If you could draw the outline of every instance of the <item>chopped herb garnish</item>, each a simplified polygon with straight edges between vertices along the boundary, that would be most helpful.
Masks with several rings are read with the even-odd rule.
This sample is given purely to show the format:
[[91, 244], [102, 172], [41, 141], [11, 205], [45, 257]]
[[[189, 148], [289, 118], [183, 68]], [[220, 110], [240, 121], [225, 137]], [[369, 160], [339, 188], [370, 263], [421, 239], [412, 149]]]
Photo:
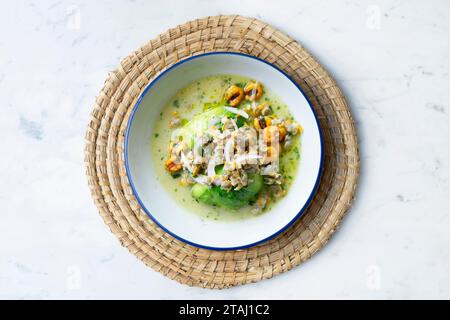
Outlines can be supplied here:
[[236, 122], [238, 128], [242, 127], [245, 123], [245, 118], [241, 117], [243, 116], [238, 116]]
[[292, 149], [292, 151], [295, 155], [297, 160], [298, 159], [300, 158], [300, 153], [298, 149], [298, 147], [296, 147]]

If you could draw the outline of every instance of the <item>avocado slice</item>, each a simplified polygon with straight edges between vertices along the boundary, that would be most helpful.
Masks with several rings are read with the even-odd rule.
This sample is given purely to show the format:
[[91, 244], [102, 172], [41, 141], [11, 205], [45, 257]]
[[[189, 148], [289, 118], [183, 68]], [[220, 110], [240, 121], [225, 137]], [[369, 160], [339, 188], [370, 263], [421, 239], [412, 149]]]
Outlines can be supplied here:
[[221, 189], [219, 186], [211, 186], [211, 187], [197, 183], [192, 188], [191, 193], [194, 198], [199, 201], [211, 205], [215, 205], [230, 209], [237, 209], [245, 205], [249, 204], [249, 202], [254, 200], [258, 194], [262, 189], [264, 185], [263, 178], [261, 175], [255, 175], [250, 179], [254, 180], [248, 186], [240, 190], [233, 190], [229, 191]]

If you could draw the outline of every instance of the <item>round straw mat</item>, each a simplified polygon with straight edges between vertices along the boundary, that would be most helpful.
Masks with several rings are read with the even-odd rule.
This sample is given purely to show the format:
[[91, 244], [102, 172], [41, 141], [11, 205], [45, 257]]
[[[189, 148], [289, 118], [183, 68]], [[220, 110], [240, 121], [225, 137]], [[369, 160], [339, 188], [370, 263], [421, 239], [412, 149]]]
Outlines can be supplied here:
[[[305, 261], [326, 244], [352, 202], [359, 172], [359, 160], [357, 140], [354, 124], [345, 99], [333, 79], [311, 55], [294, 40], [267, 24], [256, 19], [239, 16], [214, 16], [187, 22], [163, 33], [124, 59], [115, 71], [110, 73], [94, 104], [86, 135], [85, 160], [88, 180], [93, 198], [105, 223], [129, 251], [153, 269], [183, 284], [212, 288], [222, 288], [259, 281], [289, 270]], [[231, 251], [215, 251], [196, 248], [179, 241], [163, 231], [148, 217], [138, 203], [131, 190], [124, 166], [124, 135], [130, 113], [137, 99], [144, 89], [155, 76], [178, 61], [194, 55], [213, 51], [226, 51], [241, 52], [259, 57], [277, 66], [291, 76], [302, 88], [316, 110], [322, 129], [325, 155], [322, 178], [317, 192], [307, 211], [292, 227], [272, 240], [248, 249]]]

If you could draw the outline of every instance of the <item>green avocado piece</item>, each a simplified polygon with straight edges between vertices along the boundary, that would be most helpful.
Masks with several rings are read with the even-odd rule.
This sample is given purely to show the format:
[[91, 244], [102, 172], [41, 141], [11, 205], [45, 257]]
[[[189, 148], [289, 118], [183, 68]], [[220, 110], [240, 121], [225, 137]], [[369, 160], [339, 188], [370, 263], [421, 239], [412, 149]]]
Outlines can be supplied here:
[[242, 192], [244, 197], [249, 198], [249, 200], [254, 200], [251, 198], [254, 198], [262, 189], [264, 185], [264, 180], [262, 176], [260, 175], [253, 175], [251, 179], [254, 180], [245, 188], [241, 189]]
[[208, 204], [212, 205], [214, 204], [212, 201], [213, 197], [211, 195], [211, 188], [205, 185], [198, 183], [197, 183], [192, 187], [191, 192], [192, 196], [199, 201]]
[[233, 190], [229, 191], [221, 189], [219, 186], [214, 186], [210, 187], [197, 183], [192, 188], [191, 193], [194, 198], [199, 201], [211, 205], [215, 205], [230, 209], [237, 209], [245, 205], [249, 204], [249, 202], [255, 199], [258, 194], [262, 189], [264, 185], [263, 178], [261, 175], [255, 175], [250, 179], [254, 180], [248, 186], [240, 190]]

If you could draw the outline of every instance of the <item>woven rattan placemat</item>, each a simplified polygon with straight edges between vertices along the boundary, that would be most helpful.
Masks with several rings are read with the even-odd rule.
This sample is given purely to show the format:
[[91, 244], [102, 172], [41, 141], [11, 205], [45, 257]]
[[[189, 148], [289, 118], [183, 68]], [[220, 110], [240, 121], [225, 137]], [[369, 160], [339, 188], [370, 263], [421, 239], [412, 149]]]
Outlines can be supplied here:
[[[182, 284], [212, 288], [222, 288], [259, 281], [289, 270], [305, 261], [326, 244], [352, 202], [359, 172], [359, 160], [357, 140], [354, 124], [345, 99], [334, 81], [318, 62], [294, 40], [267, 24], [255, 19], [238, 16], [215, 16], [196, 20], [180, 25], [163, 33], [124, 59], [115, 71], [110, 73], [94, 105], [86, 135], [85, 160], [89, 185], [94, 200], [104, 221], [125, 247], [147, 265]], [[305, 214], [293, 226], [273, 240], [245, 250], [227, 251], [214, 251], [197, 248], [179, 241], [163, 231], [142, 210], [131, 190], [125, 171], [123, 151], [125, 132], [129, 115], [139, 95], [155, 76], [178, 61], [193, 55], [212, 51], [230, 51], [247, 53], [263, 59], [277, 66], [291, 76], [301, 87], [312, 103], [317, 113], [322, 129], [325, 153], [323, 174], [317, 193]]]

